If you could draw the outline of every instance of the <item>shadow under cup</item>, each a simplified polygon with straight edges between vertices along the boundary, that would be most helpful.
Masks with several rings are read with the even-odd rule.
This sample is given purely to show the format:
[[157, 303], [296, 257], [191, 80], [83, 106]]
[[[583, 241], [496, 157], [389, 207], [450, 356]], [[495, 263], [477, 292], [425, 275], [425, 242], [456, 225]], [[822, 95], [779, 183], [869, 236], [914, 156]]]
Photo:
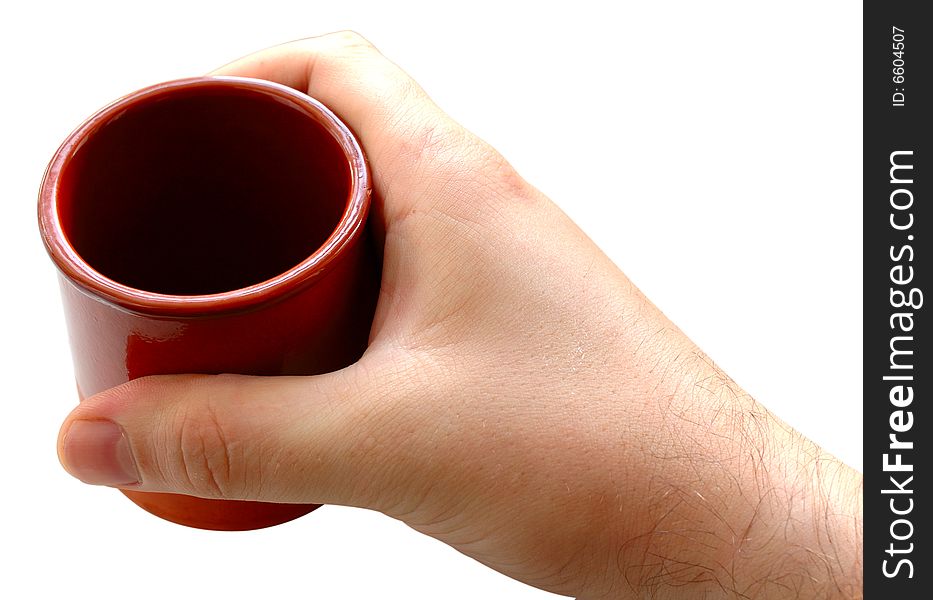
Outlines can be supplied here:
[[[91, 117], [64, 142], [49, 165], [39, 197], [40, 230], [47, 248], [58, 269], [79, 394], [83, 398], [144, 375], [180, 373], [279, 375], [316, 374], [336, 370], [355, 362], [365, 350], [378, 291], [378, 260], [365, 226], [370, 194], [369, 174], [360, 146], [346, 126], [316, 100], [274, 83], [239, 78], [197, 78], [160, 84], [124, 97]], [[125, 494], [148, 511], [174, 522], [201, 528], [229, 530], [254, 529], [284, 522], [313, 510], [316, 506], [207, 499], [124, 490]]]

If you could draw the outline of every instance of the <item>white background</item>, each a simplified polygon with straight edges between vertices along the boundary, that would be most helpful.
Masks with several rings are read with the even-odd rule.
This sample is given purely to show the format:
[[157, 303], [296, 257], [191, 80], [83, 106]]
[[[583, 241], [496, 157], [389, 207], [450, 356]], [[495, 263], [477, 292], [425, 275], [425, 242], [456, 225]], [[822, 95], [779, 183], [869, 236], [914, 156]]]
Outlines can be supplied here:
[[190, 530], [150, 517], [113, 490], [84, 486], [60, 470], [55, 453], [56, 430], [76, 399], [54, 271], [38, 239], [34, 201], [44, 166], [64, 136], [85, 117], [114, 98], [157, 81], [200, 74], [261, 47], [338, 29], [357, 29], [416, 77], [443, 108], [501, 150], [523, 174], [561, 205], [656, 303], [759, 401], [848, 463], [861, 469], [861, 4], [850, 1], [566, 2], [549, 9], [544, 2], [301, 2], [15, 2], [0, 7], [0, 87], [0, 243], [2, 247], [2, 360], [5, 388], [0, 453], [2, 463], [0, 597], [193, 598], [545, 598], [549, 595], [510, 580], [383, 515], [330, 506], [291, 524], [258, 532], [227, 534]]

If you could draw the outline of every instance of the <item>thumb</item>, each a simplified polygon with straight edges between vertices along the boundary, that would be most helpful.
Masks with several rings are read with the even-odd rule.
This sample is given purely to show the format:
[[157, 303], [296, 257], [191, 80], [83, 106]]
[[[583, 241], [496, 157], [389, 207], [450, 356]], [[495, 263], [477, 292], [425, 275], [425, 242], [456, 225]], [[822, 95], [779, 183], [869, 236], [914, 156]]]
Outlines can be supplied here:
[[59, 434], [58, 451], [63, 467], [83, 482], [137, 491], [177, 493], [207, 498], [276, 502], [346, 504], [376, 509], [378, 486], [358, 484], [374, 482], [376, 468], [371, 459], [376, 420], [367, 406], [375, 405], [361, 387], [357, 365], [341, 371], [313, 377], [254, 377], [234, 375], [173, 375], [141, 378], [86, 399], [66, 419]]

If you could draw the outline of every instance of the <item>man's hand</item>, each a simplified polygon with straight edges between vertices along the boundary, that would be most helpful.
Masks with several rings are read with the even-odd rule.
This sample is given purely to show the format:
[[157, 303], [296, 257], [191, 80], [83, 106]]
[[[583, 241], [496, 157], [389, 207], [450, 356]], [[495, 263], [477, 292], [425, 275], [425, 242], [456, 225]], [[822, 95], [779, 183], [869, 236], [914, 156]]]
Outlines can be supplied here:
[[214, 73], [276, 80], [320, 99], [355, 130], [370, 160], [375, 180], [375, 224], [384, 247], [383, 282], [369, 349], [357, 364], [335, 373], [311, 377], [169, 376], [142, 378], [85, 400], [65, 421], [58, 445], [64, 467], [88, 483], [216, 498], [349, 505], [380, 510], [514, 578], [554, 592], [586, 598], [844, 598], [861, 596], [861, 476], [800, 436], [746, 394], [653, 306], [556, 206], [523, 180], [497, 152], [446, 116], [409, 77], [357, 34], [339, 33], [274, 47], [235, 62]]

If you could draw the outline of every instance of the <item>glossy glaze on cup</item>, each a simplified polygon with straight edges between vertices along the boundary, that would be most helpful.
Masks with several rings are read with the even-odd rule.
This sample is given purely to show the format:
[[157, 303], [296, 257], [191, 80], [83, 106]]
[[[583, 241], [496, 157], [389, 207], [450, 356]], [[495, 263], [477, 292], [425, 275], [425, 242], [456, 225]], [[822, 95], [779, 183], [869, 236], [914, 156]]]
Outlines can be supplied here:
[[[197, 78], [160, 84], [129, 95], [101, 110], [70, 135], [51, 161], [40, 191], [39, 220], [44, 242], [58, 269], [79, 394], [83, 398], [144, 375], [180, 373], [233, 373], [263, 375], [313, 374], [336, 370], [354, 362], [365, 349], [378, 290], [378, 262], [365, 226], [370, 194], [369, 174], [360, 146], [346, 126], [314, 99], [274, 83], [236, 78]], [[311, 511], [315, 506], [213, 500], [123, 490], [133, 501], [156, 515], [181, 524], [208, 529], [254, 529], [284, 522]]]

